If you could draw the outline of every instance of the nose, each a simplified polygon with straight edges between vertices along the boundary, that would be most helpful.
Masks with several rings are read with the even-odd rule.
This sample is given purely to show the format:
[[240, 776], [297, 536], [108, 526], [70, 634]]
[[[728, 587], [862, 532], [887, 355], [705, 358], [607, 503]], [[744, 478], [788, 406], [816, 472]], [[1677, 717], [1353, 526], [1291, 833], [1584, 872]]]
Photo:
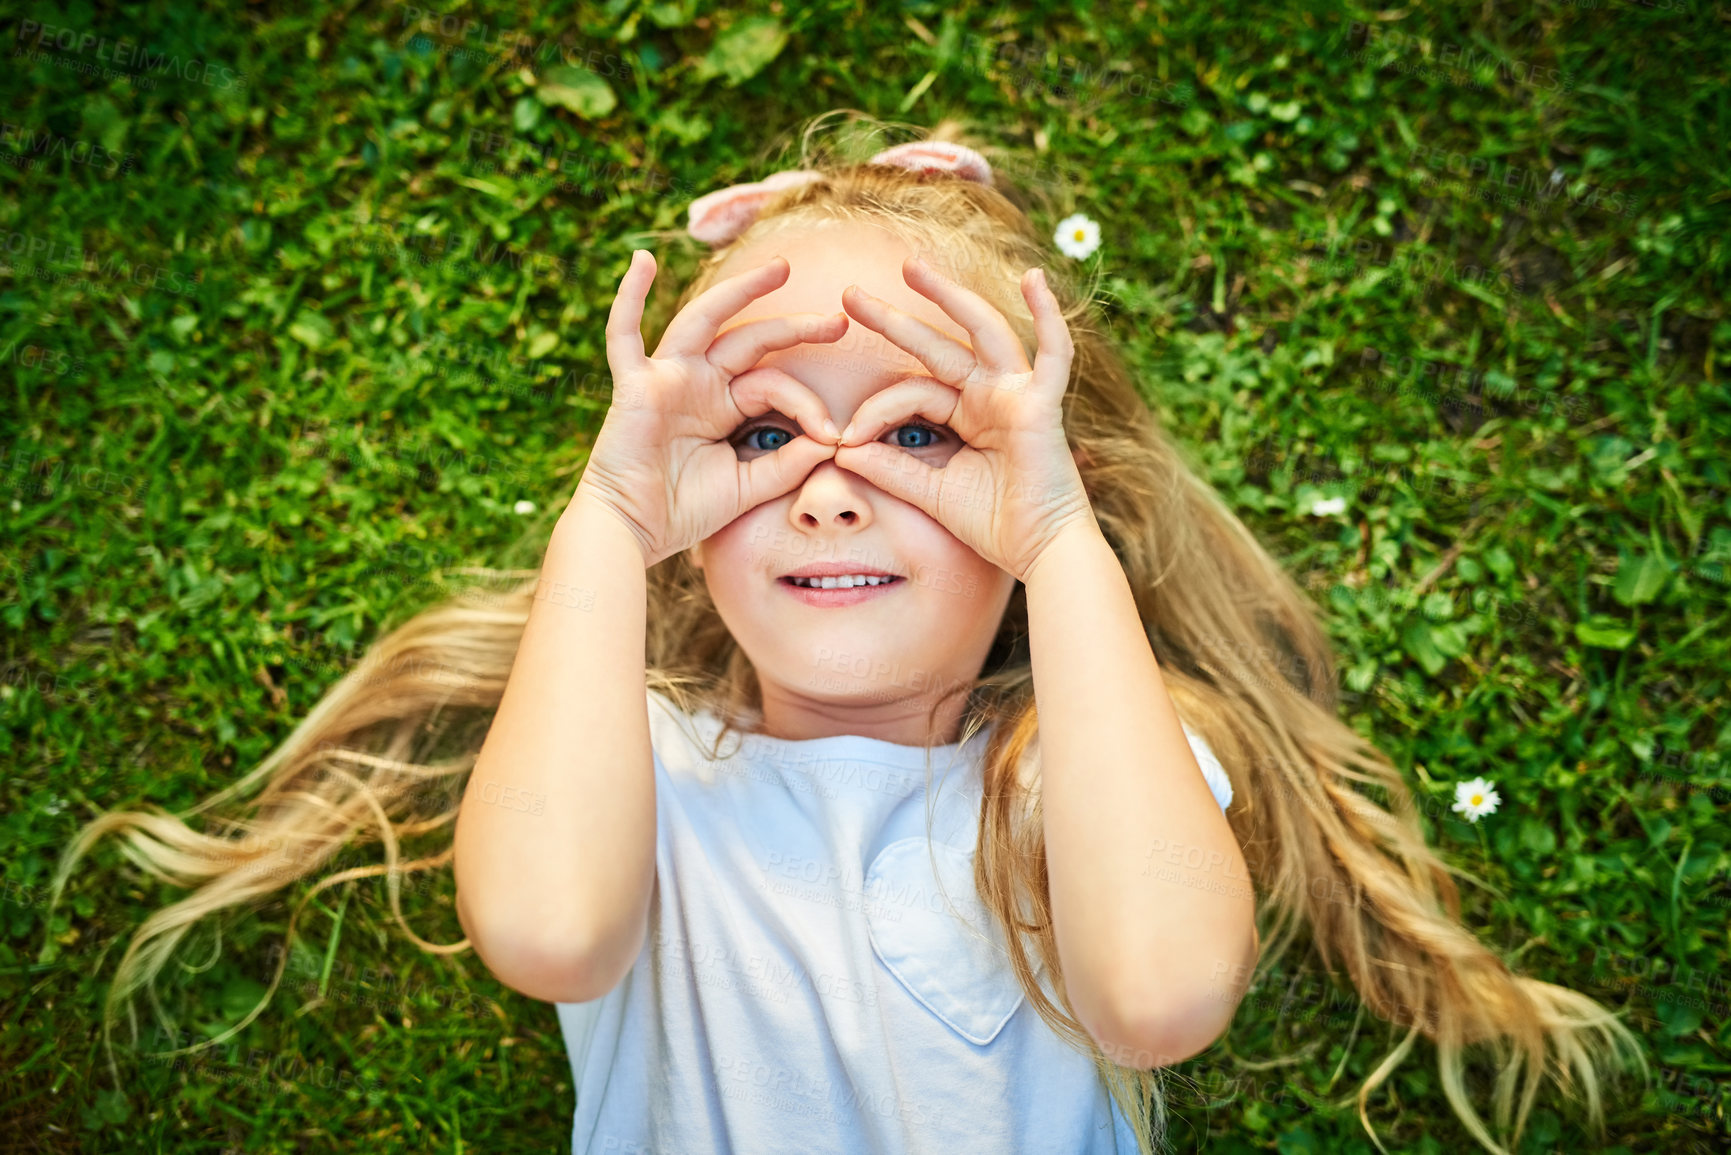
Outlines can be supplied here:
[[795, 527], [805, 531], [837, 528], [860, 529], [872, 523], [871, 503], [866, 494], [870, 484], [858, 475], [842, 468], [830, 459], [819, 463], [795, 492], [795, 499], [789, 507], [789, 519]]

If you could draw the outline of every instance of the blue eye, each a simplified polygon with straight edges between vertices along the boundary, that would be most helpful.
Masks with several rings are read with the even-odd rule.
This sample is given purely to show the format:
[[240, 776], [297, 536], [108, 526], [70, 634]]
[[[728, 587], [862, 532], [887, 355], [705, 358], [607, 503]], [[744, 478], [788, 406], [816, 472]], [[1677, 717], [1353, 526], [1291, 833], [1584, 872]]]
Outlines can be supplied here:
[[[793, 439], [793, 435], [787, 431], [771, 425], [764, 425], [750, 430], [744, 435], [743, 444], [748, 448], [772, 452], [786, 444]], [[753, 440], [761, 434], [779, 436], [786, 439], [772, 444], [757, 443]]]
[[936, 430], [921, 424], [911, 424], [900, 427], [895, 431], [898, 435], [910, 431], [916, 435], [923, 434], [933, 439], [933, 440], [910, 444], [898, 438], [899, 447], [909, 449], [917, 449], [930, 447], [934, 443], [937, 436]]

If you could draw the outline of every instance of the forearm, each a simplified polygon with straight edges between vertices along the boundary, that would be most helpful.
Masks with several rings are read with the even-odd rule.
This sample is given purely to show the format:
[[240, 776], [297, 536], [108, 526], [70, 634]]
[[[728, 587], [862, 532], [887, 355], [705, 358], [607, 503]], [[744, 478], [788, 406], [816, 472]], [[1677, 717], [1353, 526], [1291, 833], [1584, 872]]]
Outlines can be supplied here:
[[[1033, 677], [1037, 701], [1045, 843], [1055, 932], [1071, 1002], [1099, 1042], [1132, 1051], [1150, 1049], [1173, 1062], [1205, 1048], [1229, 1023], [1236, 1000], [1221, 997], [1217, 976], [1255, 960], [1254, 902], [1240, 849], [1196, 762], [1154, 657], [1122, 566], [1092, 522], [1063, 531], [1026, 577]], [[1202, 867], [1186, 875], [1150, 870], [1150, 846], [1194, 847]], [[1236, 885], [1207, 885], [1228, 878]]]
[[582, 966], [594, 974], [621, 975], [641, 947], [654, 875], [655, 797], [645, 692], [646, 572], [640, 544], [614, 516], [594, 505], [581, 487], [551, 536], [534, 602], [499, 708], [479, 754], [460, 811], [454, 838], [458, 915], [484, 961], [510, 986], [568, 987], [579, 978], [558, 968]]

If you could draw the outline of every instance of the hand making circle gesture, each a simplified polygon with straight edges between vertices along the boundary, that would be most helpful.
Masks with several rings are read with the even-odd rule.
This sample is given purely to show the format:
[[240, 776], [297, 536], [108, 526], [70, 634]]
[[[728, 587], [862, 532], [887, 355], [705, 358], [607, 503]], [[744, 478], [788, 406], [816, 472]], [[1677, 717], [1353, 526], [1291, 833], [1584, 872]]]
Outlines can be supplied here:
[[[1039, 269], [1028, 270], [1020, 285], [1034, 320], [1039, 349], [1031, 367], [1019, 339], [999, 309], [914, 257], [904, 262], [903, 274], [908, 286], [936, 303], [970, 335], [972, 347], [853, 285], [842, 296], [847, 314], [918, 359], [933, 376], [894, 384], [861, 403], [834, 454], [836, 464], [860, 475], [885, 491], [921, 509], [983, 557], [1022, 581], [1061, 530], [1075, 524], [1093, 524], [1093, 513], [1063, 429], [1061, 403], [1067, 388], [1074, 345], [1060, 306]], [[876, 439], [884, 429], [900, 426], [916, 415], [953, 430], [965, 444], [939, 469]]]
[[[607, 354], [613, 377], [613, 398], [579, 485], [622, 518], [641, 543], [647, 567], [705, 539], [756, 506], [791, 490], [834, 453], [837, 432], [820, 398], [783, 370], [753, 367], [765, 353], [806, 342], [823, 343], [837, 341], [849, 327], [846, 315], [794, 314], [741, 323], [717, 337], [719, 327], [752, 300], [782, 286], [790, 272], [782, 256], [715, 284], [693, 300], [671, 321], [653, 356], [646, 356], [641, 331], [643, 308], [657, 269], [652, 254], [637, 251], [622, 281], [606, 327]], [[806, 433], [771, 452], [742, 462], [729, 438], [744, 421], [774, 410], [796, 420]]]

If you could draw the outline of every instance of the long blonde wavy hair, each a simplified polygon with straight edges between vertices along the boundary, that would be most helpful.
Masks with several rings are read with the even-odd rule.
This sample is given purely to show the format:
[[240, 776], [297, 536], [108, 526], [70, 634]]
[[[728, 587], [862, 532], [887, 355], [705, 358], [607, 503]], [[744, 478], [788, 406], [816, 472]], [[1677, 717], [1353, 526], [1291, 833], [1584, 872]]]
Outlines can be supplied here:
[[[1391, 761], [1338, 717], [1333, 657], [1311, 602], [1191, 466], [1157, 420], [1103, 331], [1092, 288], [1051, 276], [1074, 332], [1075, 362], [1063, 420], [1099, 523], [1121, 561], [1168, 688], [1182, 716], [1203, 735], [1229, 773], [1236, 800], [1228, 815], [1258, 891], [1264, 974], [1306, 928], [1323, 966], [1347, 974], [1364, 1008], [1407, 1032], [1357, 1092], [1358, 1115], [1374, 1140], [1366, 1102], [1423, 1035], [1435, 1043], [1445, 1095], [1471, 1134], [1491, 1152], [1506, 1151], [1470, 1102], [1464, 1075], [1467, 1046], [1488, 1043], [1496, 1060], [1496, 1128], [1517, 1142], [1541, 1085], [1549, 1077], [1602, 1127], [1601, 1082], [1629, 1056], [1645, 1067], [1635, 1036], [1607, 1009], [1576, 991], [1517, 975], [1460, 921], [1460, 898], [1449, 869], [1425, 843], [1410, 790]], [[385, 861], [325, 876], [289, 918], [287, 942], [306, 899], [346, 880], [384, 874], [394, 919], [420, 948], [443, 954], [469, 947], [425, 941], [401, 917], [403, 876], [446, 866], [452, 850], [404, 862], [398, 843], [451, 826], [485, 728], [500, 700], [535, 593], [533, 572], [482, 571], [513, 583], [501, 591], [469, 590], [415, 616], [380, 639], [260, 766], [186, 813], [112, 811], [91, 822], [65, 850], [51, 890], [56, 902], [74, 865], [102, 835], [120, 834], [127, 857], [153, 876], [192, 892], [148, 917], [131, 939], [107, 998], [105, 1039], [118, 1007], [153, 982], [187, 932], [208, 914], [251, 903], [321, 869], [346, 846], [378, 840]], [[1102, 1053], [1072, 1012], [1063, 985], [1046, 875], [1026, 602], [1018, 586], [980, 676], [953, 691], [967, 694], [963, 738], [994, 722], [985, 750], [975, 887], [1004, 932], [1014, 970], [1033, 1008], [1066, 1042], [1092, 1057], [1147, 1153], [1165, 1147], [1166, 1113], [1161, 1073], [1120, 1066]], [[908, 129], [846, 112], [833, 138], [820, 133], [838, 114], [816, 118], [782, 155], [827, 177], [781, 194], [733, 244], [746, 244], [770, 231], [835, 219], [880, 224], [1000, 308], [1032, 350], [1033, 324], [1017, 289], [1021, 273], [1053, 255], [1027, 214], [1044, 193], [1005, 182], [1004, 173], [1029, 170], [1012, 151], [977, 145], [999, 165], [996, 187], [857, 162]], [[688, 710], [707, 705], [734, 728], [762, 707], [754, 671], [710, 601], [702, 575], [680, 553], [649, 571], [646, 683]], [[731, 245], [703, 255], [672, 311], [710, 286]], [[284, 951], [262, 1002], [228, 1032], [177, 1054], [225, 1041], [264, 1011], [283, 976]], [[243, 799], [263, 787], [206, 834], [183, 819]], [[947, 121], [927, 138], [957, 140], [961, 131]]]

